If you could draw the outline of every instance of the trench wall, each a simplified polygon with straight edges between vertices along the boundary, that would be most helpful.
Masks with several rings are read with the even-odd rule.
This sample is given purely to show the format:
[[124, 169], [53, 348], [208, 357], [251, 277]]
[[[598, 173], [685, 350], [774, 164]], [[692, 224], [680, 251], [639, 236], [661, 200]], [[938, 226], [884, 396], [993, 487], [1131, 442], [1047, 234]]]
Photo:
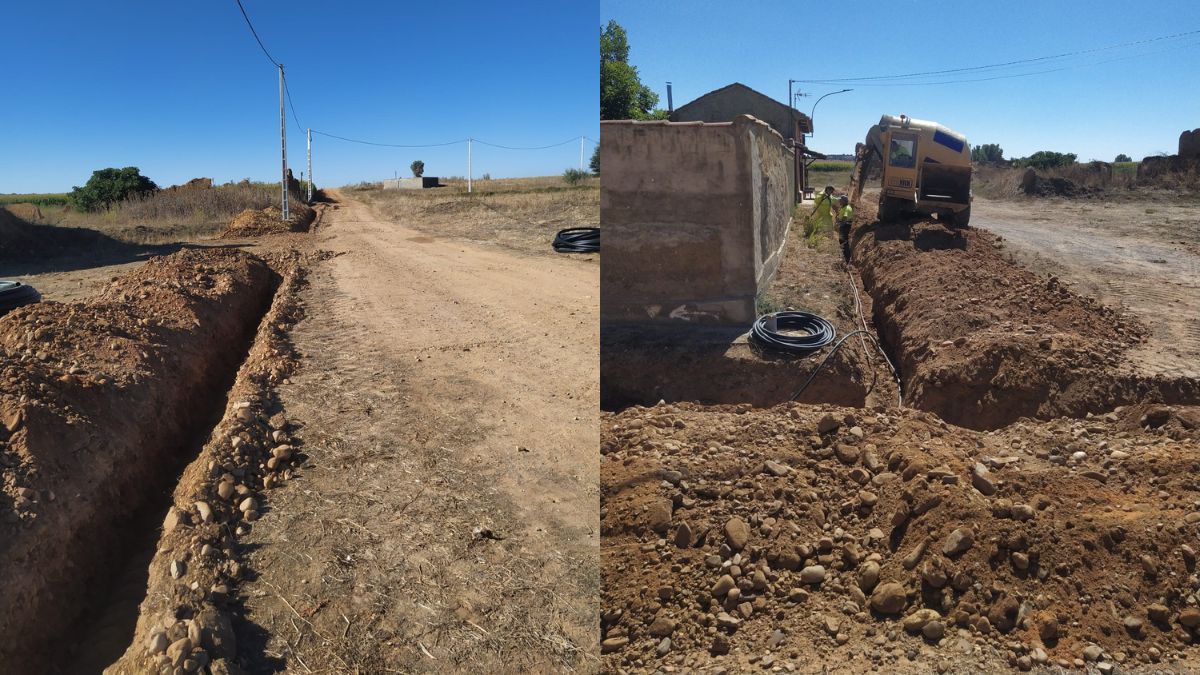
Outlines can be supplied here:
[[602, 122], [600, 151], [605, 173], [601, 191], [601, 218], [605, 228], [605, 260], [601, 270], [602, 319], [621, 321], [685, 321], [747, 325], [755, 316], [755, 299], [777, 271], [791, 216], [794, 169], [792, 152], [784, 146], [782, 137], [765, 123], [746, 115], [726, 124], [614, 121]]
[[66, 645], [55, 641], [83, 613], [91, 590], [106, 583], [116, 561], [123, 526], [171, 485], [180, 466], [197, 447], [196, 437], [210, 426], [278, 280], [263, 261], [236, 250], [184, 251], [155, 260], [110, 284], [98, 297], [83, 303], [47, 303], [21, 308], [0, 319], [0, 470], [3, 474], [0, 513], [0, 633], [0, 672], [36, 672]]

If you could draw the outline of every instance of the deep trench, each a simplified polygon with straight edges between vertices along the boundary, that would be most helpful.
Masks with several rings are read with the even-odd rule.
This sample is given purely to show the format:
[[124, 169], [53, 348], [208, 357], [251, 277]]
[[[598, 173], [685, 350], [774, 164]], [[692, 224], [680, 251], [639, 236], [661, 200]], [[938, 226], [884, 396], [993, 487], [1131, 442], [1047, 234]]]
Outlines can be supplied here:
[[[172, 501], [174, 490], [184, 470], [197, 458], [209, 439], [213, 430], [223, 419], [231, 391], [255, 341], [263, 321], [272, 306], [281, 284], [280, 276], [272, 271], [263, 305], [256, 311], [238, 342], [233, 366], [220, 374], [204, 395], [196, 399], [205, 402], [195, 421], [171, 450], [160, 455], [171, 459], [164, 462], [154, 485], [143, 491], [145, 498], [122, 523], [112, 523], [111, 547], [101, 559], [87, 596], [81, 599], [82, 609], [77, 620], [49, 643], [67, 646], [52, 655], [45, 672], [67, 675], [89, 675], [98, 673], [119, 659], [133, 641], [140, 607], [148, 589], [149, 567], [157, 548], [161, 526]], [[149, 451], [148, 456], [159, 454]]]
[[846, 225], [838, 227], [838, 235], [844, 261], [854, 288], [852, 292], [857, 294], [860, 288], [862, 293], [871, 299], [872, 315], [868, 323], [859, 298], [857, 309], [859, 316], [868, 326], [891, 365], [895, 370], [894, 377], [900, 398], [899, 403], [902, 408], [905, 388], [907, 383], [896, 346], [881, 327], [884, 323], [879, 315], [880, 305], [868, 290], [861, 274], [852, 256], [851, 226]]

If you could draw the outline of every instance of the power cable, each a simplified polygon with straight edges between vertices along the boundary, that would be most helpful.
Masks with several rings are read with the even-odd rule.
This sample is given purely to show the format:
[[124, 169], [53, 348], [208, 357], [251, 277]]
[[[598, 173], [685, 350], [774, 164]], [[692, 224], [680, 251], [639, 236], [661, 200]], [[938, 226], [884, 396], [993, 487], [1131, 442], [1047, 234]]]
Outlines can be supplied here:
[[[465, 143], [471, 140], [488, 146], [510, 150], [539, 150], [562, 146], [582, 138], [578, 136], [563, 142], [544, 146], [530, 147], [518, 147], [495, 144], [476, 139], [463, 139], [443, 143], [423, 144], [401, 144], [383, 143], [351, 138], [311, 129], [312, 133], [348, 142], [383, 147], [410, 148], [420, 148], [441, 147]], [[235, 0], [249, 29], [260, 48], [269, 61], [278, 68], [283, 67], [268, 51], [253, 25], [243, 5], [241, 0]], [[295, 107], [293, 98], [285, 75], [283, 79], [284, 90], [293, 119], [298, 129], [303, 133], [308, 131], [300, 122]]]
[[289, 106], [293, 114], [293, 118], [299, 130], [303, 133], [306, 131], [303, 125], [299, 121], [294, 105], [293, 99], [288, 86], [286, 75], [283, 78], [284, 87]]
[[242, 4], [241, 0], [235, 0], [237, 3], [246, 23], [255, 39], [265, 55], [275, 66], [279, 67], [281, 64], [272, 57], [259, 37]]
[[[815, 314], [801, 311], [786, 311], [762, 315], [754, 323], [751, 330], [752, 337], [762, 345], [781, 351], [794, 354], [807, 355], [832, 343], [836, 336], [836, 329], [829, 321]], [[804, 331], [802, 335], [781, 332], [781, 330]]]
[[560, 230], [555, 237], [552, 244], [554, 251], [562, 253], [583, 253], [596, 252], [600, 250], [600, 228], [571, 228]]
[[849, 338], [859, 334], [865, 334], [879, 346], [877, 338], [868, 331], [860, 330], [855, 330], [845, 335], [838, 341], [824, 358], [813, 371], [801, 387], [790, 397], [789, 401], [795, 401], [803, 392], [815, 378], [825, 364]]
[[993, 69], [1046, 61], [1101, 52], [1187, 37], [1200, 34], [1200, 30], [1184, 32], [1090, 49], [1016, 60], [993, 64], [960, 68], [902, 74], [898, 74], [844, 78], [833, 78], [796, 81], [811, 84], [831, 84], [861, 82], [872, 80], [900, 79]]
[[443, 143], [425, 144], [399, 144], [383, 143], [354, 139], [336, 135], [314, 129], [312, 133], [344, 141], [368, 145], [386, 147], [411, 148], [417, 148], [440, 147], [454, 145], [468, 142], [468, 139], [457, 140]]
[[580, 136], [576, 136], [565, 141], [558, 143], [543, 146], [531, 147], [517, 147], [507, 146], [491, 143], [477, 139], [471, 139], [475, 142], [483, 145], [510, 150], [539, 150], [562, 146], [576, 141], [580, 139]]

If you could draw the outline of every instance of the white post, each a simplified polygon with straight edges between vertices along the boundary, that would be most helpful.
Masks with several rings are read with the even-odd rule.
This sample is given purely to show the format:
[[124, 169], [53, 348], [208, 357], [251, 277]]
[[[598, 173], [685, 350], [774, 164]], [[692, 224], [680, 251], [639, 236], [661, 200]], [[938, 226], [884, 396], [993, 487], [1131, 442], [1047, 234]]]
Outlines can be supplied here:
[[468, 193], [472, 193], [472, 139], [468, 137]]
[[280, 128], [281, 132], [281, 211], [283, 220], [289, 219], [289, 213], [287, 175], [286, 138], [286, 122], [284, 104], [284, 67], [280, 63], [279, 71]]
[[585, 141], [585, 137], [581, 136], [580, 143], [580, 163], [579, 167], [581, 172], [583, 171], [584, 167], [584, 159], [585, 147], [584, 145]]
[[307, 201], [310, 205], [312, 201], [313, 184], [312, 175], [311, 146], [311, 127], [307, 131], [307, 160], [308, 172], [307, 195]]

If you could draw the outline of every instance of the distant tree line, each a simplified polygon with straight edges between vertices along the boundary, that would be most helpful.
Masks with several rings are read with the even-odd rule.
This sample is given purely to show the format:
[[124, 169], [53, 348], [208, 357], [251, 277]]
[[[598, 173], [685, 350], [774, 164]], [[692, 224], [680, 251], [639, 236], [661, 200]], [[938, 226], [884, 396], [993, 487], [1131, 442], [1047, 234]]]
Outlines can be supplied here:
[[[1005, 160], [1002, 149], [997, 143], [976, 145], [971, 150], [971, 160], [978, 163], [1001, 164], [1021, 168], [1045, 169], [1072, 165], [1077, 163], [1079, 157], [1074, 153], [1063, 153], [1045, 150], [1036, 152], [1026, 157], [1016, 158]], [[1114, 159], [1114, 163], [1129, 162], [1133, 161], [1128, 155], [1121, 153]]]

